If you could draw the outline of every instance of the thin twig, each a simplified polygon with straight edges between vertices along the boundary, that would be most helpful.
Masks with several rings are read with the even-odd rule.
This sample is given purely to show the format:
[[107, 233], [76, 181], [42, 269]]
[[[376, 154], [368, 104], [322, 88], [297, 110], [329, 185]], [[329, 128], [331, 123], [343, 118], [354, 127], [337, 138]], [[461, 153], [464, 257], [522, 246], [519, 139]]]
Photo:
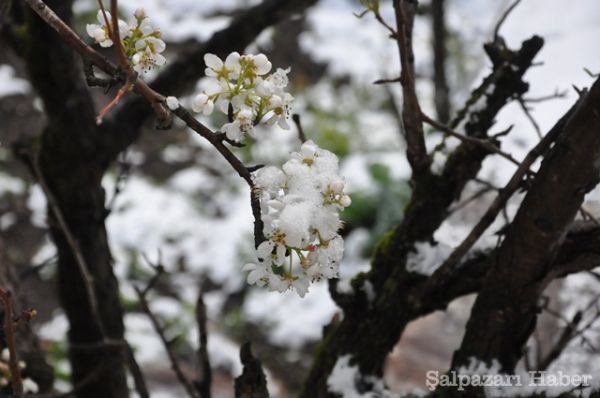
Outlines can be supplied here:
[[18, 362], [18, 354], [16, 349], [15, 336], [15, 328], [13, 318], [13, 312], [11, 292], [0, 288], [0, 299], [4, 305], [4, 333], [9, 353], [9, 364], [11, 375], [11, 381], [14, 395], [18, 398], [23, 397], [23, 385]]
[[496, 218], [498, 214], [504, 207], [507, 201], [520, 186], [524, 176], [528, 173], [531, 166], [537, 158], [547, 151], [550, 146], [562, 131], [564, 125], [579, 104], [577, 102], [556, 124], [533, 149], [530, 150], [505, 187], [499, 190], [498, 194], [486, 212], [464, 240], [454, 250], [439, 268], [434, 273], [430, 279], [431, 282], [430, 287], [436, 290], [436, 285], [447, 277], [457, 266], [462, 259]]
[[[254, 219], [254, 231], [256, 248], [265, 239], [263, 233], [263, 223], [261, 217], [259, 200], [252, 181], [251, 173], [243, 164], [223, 143], [223, 139], [194, 118], [189, 111], [180, 106], [174, 112], [169, 112], [165, 104], [165, 97], [151, 88], [142, 79], [136, 78], [134, 85], [134, 90], [149, 102], [156, 115], [161, 127], [169, 127], [173, 113], [186, 123], [186, 125], [206, 139], [212, 144], [248, 184], [251, 191], [251, 203]], [[90, 63], [97, 66], [106, 73], [112, 76], [122, 76], [124, 71], [115, 65], [87, 44], [41, 0], [24, 0], [28, 5], [76, 51]]]
[[494, 40], [498, 39], [499, 37], [499, 32], [501, 27], [509, 15], [516, 7], [520, 2], [522, 0], [516, 0], [502, 15], [496, 25], [494, 31], [494, 37], [493, 35]]
[[37, 156], [25, 152], [23, 155], [31, 170], [34, 177], [38, 182], [47, 199], [49, 206], [57, 221], [60, 229], [64, 235], [70, 248], [80, 273], [89, 303], [89, 307], [92, 318], [96, 321], [99, 331], [103, 338], [107, 336], [100, 313], [94, 286], [94, 278], [90, 271], [85, 258], [74, 235], [71, 230], [55, 197], [48, 185], [39, 166]]
[[587, 217], [588, 220], [590, 220], [597, 225], [600, 225], [600, 221], [593, 215], [582, 206], [579, 210], [584, 217], [585, 218]]
[[544, 96], [536, 97], [523, 97], [522, 100], [526, 103], [536, 103], [548, 101], [554, 99], [559, 99], [566, 98], [567, 96], [567, 91], [562, 91], [554, 90], [556, 91], [552, 94]]
[[197, 120], [188, 110], [180, 106], [172, 111], [178, 118], [185, 122], [186, 125], [204, 138], [208, 140], [227, 161], [238, 174], [242, 178], [246, 181], [250, 188], [251, 206], [254, 218], [254, 227], [255, 247], [258, 247], [265, 239], [263, 231], [264, 224], [262, 223], [260, 204], [258, 193], [255, 188], [250, 169], [245, 166], [223, 143], [218, 134], [214, 133], [204, 125]]
[[207, 342], [208, 338], [207, 322], [206, 307], [204, 301], [202, 292], [199, 292], [196, 308], [196, 319], [198, 327], [199, 336], [199, 346], [197, 350], [199, 371], [197, 384], [199, 393], [201, 398], [210, 398], [211, 394], [212, 374]]
[[[68, 45], [88, 61], [92, 64], [98, 67], [106, 73], [112, 76], [120, 76], [122, 81], [126, 81], [126, 70], [124, 71], [82, 40], [60, 17], [41, 0], [24, 0], [41, 18], [63, 38]], [[161, 123], [167, 123], [171, 115], [162, 104], [164, 101], [164, 97], [153, 90], [142, 79], [136, 78], [134, 85], [134, 90], [148, 101], [152, 107], [158, 119]]]
[[491, 152], [499, 155], [508, 160], [519, 167], [521, 163], [515, 159], [509, 154], [503, 151], [491, 142], [488, 140], [481, 139], [474, 137], [468, 136], [461, 134], [442, 124], [434, 120], [422, 112], [421, 113], [421, 117], [424, 122], [432, 126], [437, 129], [442, 131], [446, 134], [465, 142], [468, 142], [479, 146]]
[[147, 387], [146, 382], [140, 367], [135, 358], [135, 356], [131, 345], [127, 344], [125, 348], [127, 357], [127, 364], [134, 381], [135, 388], [141, 398], [151, 398]]
[[522, 98], [518, 98], [518, 103], [520, 104], [521, 108], [528, 119], [531, 123], [537, 135], [540, 140], [542, 137], [542, 133], [538, 123], [532, 115], [529, 109]]
[[570, 322], [569, 321], [560, 336], [552, 348], [545, 357], [540, 360], [536, 366], [536, 370], [543, 371], [547, 370], [552, 363], [556, 360], [575, 336], [578, 326], [582, 319], [583, 313], [579, 310]]
[[120, 34], [118, 12], [118, 0], [111, 0], [111, 9], [113, 29], [112, 30], [112, 40], [115, 46], [117, 55], [118, 62], [120, 67], [127, 71], [129, 76], [134, 75], [128, 61], [120, 38]]
[[149, 318], [166, 351], [173, 370], [178, 380], [182, 385], [186, 391], [187, 395], [191, 398], [199, 398], [191, 382], [184, 374], [172, 349], [171, 344], [165, 335], [164, 329], [154, 314], [149, 307], [149, 304], [143, 291], [137, 287], [134, 287], [143, 311]]
[[304, 131], [301, 123], [300, 116], [300, 115], [295, 113], [292, 115], [292, 119], [296, 126], [298, 132], [298, 136], [301, 142], [303, 143], [307, 141], [307, 138]]
[[402, 78], [398, 77], [397, 78], [389, 79], [380, 79], [373, 82], [373, 84], [377, 85], [381, 84], [396, 83], [400, 82]]

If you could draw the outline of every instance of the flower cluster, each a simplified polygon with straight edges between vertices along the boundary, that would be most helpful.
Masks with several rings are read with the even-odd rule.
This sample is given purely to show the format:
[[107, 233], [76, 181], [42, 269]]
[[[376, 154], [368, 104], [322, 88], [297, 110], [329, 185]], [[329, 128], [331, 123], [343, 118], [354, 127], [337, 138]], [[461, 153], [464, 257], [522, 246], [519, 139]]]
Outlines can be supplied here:
[[[144, 9], [139, 9], [134, 12], [134, 23], [128, 24], [122, 20], [118, 20], [119, 34], [125, 54], [133, 66], [134, 70], [139, 73], [145, 72], [154, 68], [165, 64], [166, 60], [162, 54], [167, 46], [161, 38], [161, 31], [157, 28], [153, 27], [149, 19], [146, 15]], [[87, 24], [86, 29], [87, 33], [102, 47], [109, 47], [114, 44], [111, 38], [112, 21], [112, 17], [110, 13], [99, 10], [97, 16], [99, 24]]]
[[[0, 355], [0, 389], [10, 383], [11, 377], [10, 367], [9, 364], [10, 356], [8, 348], [4, 348]], [[39, 389], [37, 384], [32, 379], [28, 378], [24, 378], [22, 381], [24, 393], [29, 393], [36, 394]], [[19, 368], [22, 370], [26, 368], [25, 362], [19, 360]]]
[[286, 119], [289, 113], [289, 105], [294, 97], [285, 91], [288, 81], [287, 75], [290, 69], [283, 69], [279, 68], [271, 75], [272, 64], [264, 54], [252, 55], [241, 55], [235, 51], [226, 57], [225, 62], [213, 54], [206, 54], [204, 58], [206, 66], [205, 75], [216, 79], [218, 85], [213, 91], [200, 93], [194, 97], [191, 108], [196, 112], [208, 115], [212, 113], [216, 105], [218, 109], [229, 117], [229, 122], [220, 128], [230, 140], [240, 141], [245, 133], [251, 133], [254, 126], [263, 121], [269, 124], [278, 123], [283, 129], [289, 129]]
[[257, 250], [258, 263], [245, 264], [244, 270], [249, 272], [247, 282], [282, 292], [293, 287], [301, 297], [305, 295], [311, 282], [336, 277], [343, 252], [343, 240], [337, 232], [341, 225], [338, 212], [351, 204], [350, 197], [344, 193], [344, 180], [338, 175], [338, 159], [336, 155], [319, 147], [310, 140], [302, 145], [299, 153], [292, 153], [291, 159], [286, 162], [281, 169], [271, 166], [260, 169], [254, 174], [254, 183], [259, 194], [266, 241], [260, 244]]

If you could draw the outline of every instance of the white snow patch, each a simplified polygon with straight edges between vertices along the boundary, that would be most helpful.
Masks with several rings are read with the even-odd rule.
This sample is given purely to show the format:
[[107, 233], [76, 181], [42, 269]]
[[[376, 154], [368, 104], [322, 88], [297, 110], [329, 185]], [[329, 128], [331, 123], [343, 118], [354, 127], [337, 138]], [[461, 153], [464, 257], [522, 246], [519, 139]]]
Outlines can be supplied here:
[[18, 178], [12, 176], [6, 173], [0, 172], [0, 197], [8, 193], [11, 193], [17, 195], [23, 194], [25, 191], [26, 185], [24, 181]]
[[[363, 377], [360, 373], [358, 366], [350, 365], [351, 355], [345, 355], [338, 358], [332, 372], [327, 381], [328, 391], [339, 394], [345, 398], [395, 398], [399, 396], [386, 388], [382, 380], [371, 376]], [[362, 393], [357, 390], [357, 384], [362, 379], [372, 386], [370, 391]]]
[[256, 289], [249, 294], [244, 304], [243, 310], [248, 320], [260, 324], [272, 325], [272, 329], [269, 335], [270, 340], [274, 343], [292, 348], [301, 347], [304, 343], [321, 339], [323, 325], [328, 324], [337, 309], [329, 294], [327, 283], [321, 282], [311, 286], [311, 292], [301, 299], [296, 293], [290, 291], [280, 294]]
[[37, 184], [31, 187], [27, 201], [27, 206], [31, 212], [31, 221], [33, 225], [37, 227], [44, 228], [47, 226], [46, 221], [46, 205], [47, 201], [44, 193], [40, 186]]
[[450, 254], [453, 248], [443, 243], [438, 243], [433, 245], [428, 241], [426, 242], [417, 242], [415, 245], [416, 252], [411, 252], [408, 256], [406, 264], [406, 269], [410, 272], [421, 274], [427, 276], [431, 276]]
[[5, 64], [0, 64], [0, 98], [10, 95], [21, 94], [26, 94], [31, 91], [31, 87], [30, 83], [26, 80], [15, 76], [15, 71], [13, 67], [9, 65]]

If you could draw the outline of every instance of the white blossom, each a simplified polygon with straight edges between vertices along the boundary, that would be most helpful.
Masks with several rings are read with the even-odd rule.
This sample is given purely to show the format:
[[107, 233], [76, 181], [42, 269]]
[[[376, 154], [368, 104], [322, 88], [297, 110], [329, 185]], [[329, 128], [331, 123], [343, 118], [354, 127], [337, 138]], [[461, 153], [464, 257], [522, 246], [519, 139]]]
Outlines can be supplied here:
[[161, 54], [153, 52], [150, 47], [147, 47], [142, 50], [135, 53], [132, 58], [133, 67], [136, 72], [140, 73], [148, 71], [155, 67], [164, 65], [166, 61], [165, 57]]
[[202, 113], [205, 115], [210, 115], [214, 108], [214, 104], [212, 100], [206, 94], [202, 93], [194, 97], [192, 101], [192, 110], [198, 113]]
[[[129, 26], [124, 20], [118, 20], [119, 34], [123, 51], [135, 70], [139, 73], [145, 72], [157, 67], [165, 64], [166, 58], [161, 54], [166, 50], [166, 45], [162, 39], [160, 29], [154, 27], [143, 9], [137, 9], [133, 14], [135, 22]], [[109, 47], [114, 44], [110, 34], [112, 17], [110, 13], [99, 10], [97, 16], [99, 24], [90, 24], [86, 25], [86, 31], [101, 47]]]
[[[102, 47], [109, 47], [113, 45], [113, 42], [110, 36], [109, 30], [113, 28], [111, 24], [110, 28], [106, 25], [107, 19], [110, 25], [112, 22], [112, 18], [110, 13], [106, 11], [106, 20], [102, 11], [100, 9], [97, 14], [97, 19], [100, 24], [86, 24], [86, 32]], [[129, 28], [126, 22], [118, 19], [119, 33], [121, 38], [129, 37]]]
[[311, 141], [307, 141], [281, 168], [271, 166], [260, 169], [253, 174], [253, 181], [260, 199], [262, 219], [264, 226], [263, 232], [267, 240], [259, 245], [256, 251], [257, 264], [248, 264], [243, 269], [249, 272], [247, 279], [248, 283], [266, 287], [275, 291], [295, 290], [302, 298], [307, 292], [311, 282], [337, 277], [343, 253], [344, 243], [338, 231], [341, 226], [339, 211], [350, 204], [350, 199], [343, 191], [345, 184], [343, 178], [338, 174], [337, 157], [330, 152], [320, 148]]
[[215, 78], [219, 88], [212, 92], [203, 92], [195, 97], [197, 105], [194, 111], [199, 113], [210, 114], [215, 106], [220, 111], [229, 117], [229, 121], [220, 128], [230, 140], [241, 141], [246, 134], [251, 134], [255, 125], [261, 122], [271, 125], [277, 123], [281, 128], [290, 129], [287, 120], [293, 96], [285, 91], [288, 81], [287, 74], [290, 69], [280, 69], [269, 75], [273, 65], [264, 54], [251, 54], [241, 55], [236, 52], [228, 54], [224, 61], [216, 55], [208, 53], [204, 55], [206, 77]]

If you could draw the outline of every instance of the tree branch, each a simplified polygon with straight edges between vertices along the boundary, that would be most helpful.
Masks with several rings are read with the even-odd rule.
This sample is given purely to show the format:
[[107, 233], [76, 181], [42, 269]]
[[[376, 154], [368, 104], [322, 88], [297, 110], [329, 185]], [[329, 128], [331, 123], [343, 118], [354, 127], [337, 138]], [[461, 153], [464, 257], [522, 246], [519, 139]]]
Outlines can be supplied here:
[[498, 360], [504, 371], [511, 372], [522, 354], [522, 348], [535, 326], [537, 315], [537, 304], [539, 296], [552, 278], [547, 266], [553, 261], [564, 238], [566, 230], [582, 204], [585, 194], [600, 181], [600, 80], [596, 80], [590, 91], [584, 94], [565, 124], [563, 131], [544, 160], [507, 233], [475, 303], [461, 347], [455, 354], [452, 367], [462, 366], [471, 356], [485, 361]]
[[403, 96], [403, 102], [402, 117], [407, 148], [406, 151], [408, 160], [416, 176], [428, 172], [430, 161], [426, 151], [423, 128], [420, 118], [421, 111], [416, 92], [414, 76], [414, 56], [412, 46], [412, 32], [415, 9], [415, 5], [406, 0], [394, 0], [394, 5], [396, 20], [396, 40], [398, 47], [400, 57], [401, 69], [400, 81], [402, 86]]

